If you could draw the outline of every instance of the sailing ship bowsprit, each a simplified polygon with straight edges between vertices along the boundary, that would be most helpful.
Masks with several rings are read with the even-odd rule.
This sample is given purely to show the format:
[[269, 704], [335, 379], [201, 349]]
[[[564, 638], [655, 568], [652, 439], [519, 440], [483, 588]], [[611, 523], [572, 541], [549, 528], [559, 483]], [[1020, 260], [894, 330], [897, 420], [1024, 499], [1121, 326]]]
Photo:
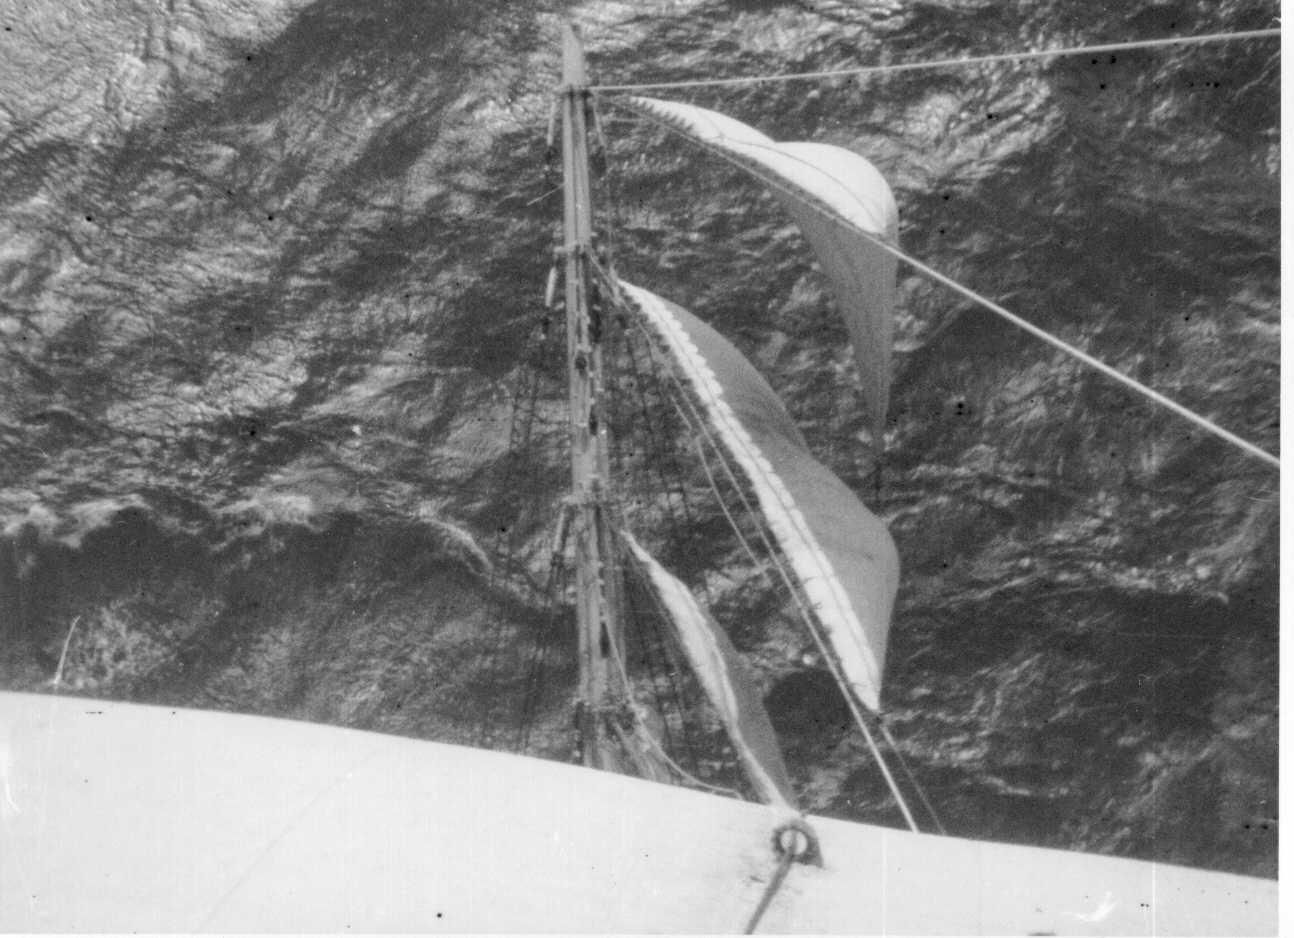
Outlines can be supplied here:
[[[594, 236], [588, 140], [594, 116], [582, 51], [568, 28], [560, 103], [565, 207], [561, 253], [569, 376], [571, 493], [559, 529], [573, 556], [580, 675], [575, 704], [577, 765], [280, 720], [85, 701], [51, 696], [1, 694], [7, 737], [0, 733], [0, 926], [17, 931], [301, 931], [724, 932], [742, 929], [869, 934], [1275, 934], [1274, 882], [1153, 863], [922, 834], [870, 733], [881, 705], [886, 643], [900, 573], [896, 549], [884, 524], [818, 460], [768, 383], [728, 340], [685, 309], [619, 278]], [[752, 516], [763, 556], [755, 561], [779, 587], [837, 682], [912, 832], [802, 815], [761, 696], [726, 633], [686, 584], [648, 551], [646, 532], [631, 532], [611, 474], [604, 318], [612, 310], [650, 341], [670, 401], [711, 473], [723, 474]], [[736, 120], [690, 105], [633, 97], [626, 106], [762, 180], [797, 223], [833, 287], [853, 345], [872, 444], [880, 448], [889, 388], [898, 214], [889, 188], [870, 162], [849, 151], [816, 143], [776, 142]], [[632, 591], [650, 596], [721, 724], [756, 803], [660, 782], [687, 779], [639, 707], [626, 657]]]

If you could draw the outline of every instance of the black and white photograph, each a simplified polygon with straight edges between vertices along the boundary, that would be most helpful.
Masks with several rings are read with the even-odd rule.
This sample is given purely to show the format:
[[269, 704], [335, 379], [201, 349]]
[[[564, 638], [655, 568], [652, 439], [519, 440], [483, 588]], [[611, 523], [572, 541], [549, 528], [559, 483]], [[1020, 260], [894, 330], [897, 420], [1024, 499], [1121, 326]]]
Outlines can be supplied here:
[[1278, 0], [8, 0], [0, 5], [0, 933], [422, 933], [1270, 936], [1278, 934], [1281, 362], [1281, 6]]

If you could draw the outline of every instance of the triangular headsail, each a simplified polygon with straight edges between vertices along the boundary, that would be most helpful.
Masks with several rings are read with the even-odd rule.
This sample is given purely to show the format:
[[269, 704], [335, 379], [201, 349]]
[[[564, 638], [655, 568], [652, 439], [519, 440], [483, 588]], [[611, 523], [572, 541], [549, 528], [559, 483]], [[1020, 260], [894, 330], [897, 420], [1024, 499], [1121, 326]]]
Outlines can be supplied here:
[[762, 801], [775, 807], [794, 812], [794, 794], [771, 723], [744, 663], [726, 634], [700, 606], [686, 586], [663, 567], [625, 530], [619, 534], [630, 555], [642, 571], [647, 585], [659, 602], [708, 698], [714, 706], [750, 780]]
[[898, 577], [898, 556], [888, 530], [835, 475], [812, 456], [803, 437], [772, 388], [731, 343], [687, 311], [643, 289], [621, 281], [622, 293], [636, 306], [676, 363], [680, 376], [688, 382], [722, 444], [749, 479], [771, 533], [776, 538], [817, 617], [854, 695], [867, 707], [878, 710], [886, 644]]
[[739, 164], [767, 184], [801, 228], [833, 286], [853, 344], [869, 427], [879, 445], [888, 405], [897, 260], [871, 239], [897, 242], [897, 209], [889, 186], [871, 163], [854, 152], [831, 145], [808, 142], [779, 142], [730, 117], [695, 106], [634, 96], [628, 100], [639, 112], [663, 122], [699, 144]]

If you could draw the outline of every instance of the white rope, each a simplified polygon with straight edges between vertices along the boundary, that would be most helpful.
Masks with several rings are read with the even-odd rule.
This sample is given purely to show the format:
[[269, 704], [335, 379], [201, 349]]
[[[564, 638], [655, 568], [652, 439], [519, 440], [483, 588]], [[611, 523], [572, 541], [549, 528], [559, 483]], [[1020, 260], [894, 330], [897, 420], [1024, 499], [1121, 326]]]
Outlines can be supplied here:
[[64, 668], [73, 635], [81, 619], [78, 614], [72, 621], [64, 641], [54, 677], [49, 683], [51, 687], [58, 689], [62, 682]]
[[697, 139], [672, 123], [630, 105], [629, 109], [636, 114], [755, 176], [768, 186], [812, 208], [825, 218], [860, 234], [879, 247], [924, 275], [993, 312], [1020, 328], [1139, 394], [1173, 412], [1279, 471], [1281, 460], [1256, 445], [1223, 428], [1216, 423], [1143, 384], [1006, 309], [993, 301], [932, 268], [879, 237], [857, 226], [828, 206], [794, 190], [756, 164], [744, 161], [718, 147]]
[[1263, 29], [1150, 39], [1081, 46], [993, 54], [978, 56], [870, 66], [856, 68], [775, 75], [748, 76], [731, 78], [649, 83], [593, 85], [589, 90], [602, 93], [622, 93], [709, 86], [729, 86], [892, 73], [1054, 57], [1084, 55], [1176, 45], [1192, 45], [1253, 39], [1267, 39], [1281, 36], [1281, 28]]
[[995, 313], [1018, 327], [1154, 402], [1195, 424], [1211, 434], [1280, 471], [1280, 459], [1256, 445], [1223, 428], [1214, 422], [1141, 383], [1024, 319], [978, 293], [906, 254], [897, 248], [863, 232], [872, 241], [921, 273]]

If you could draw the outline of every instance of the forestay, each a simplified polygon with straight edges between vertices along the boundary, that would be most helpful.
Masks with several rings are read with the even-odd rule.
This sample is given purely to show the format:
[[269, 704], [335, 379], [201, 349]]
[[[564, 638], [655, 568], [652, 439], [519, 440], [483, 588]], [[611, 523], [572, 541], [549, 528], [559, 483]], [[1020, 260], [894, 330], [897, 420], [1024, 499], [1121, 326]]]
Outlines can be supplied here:
[[735, 162], [766, 183], [795, 220], [809, 242], [832, 285], [852, 340], [868, 423], [878, 447], [882, 438], [889, 395], [897, 259], [874, 242], [873, 238], [897, 243], [897, 208], [890, 187], [872, 164], [860, 155], [841, 147], [809, 142], [778, 142], [730, 117], [695, 106], [634, 96], [628, 102], [641, 113], [663, 122], [699, 144]]
[[878, 710], [886, 644], [898, 577], [898, 556], [888, 530], [835, 475], [812, 456], [803, 437], [772, 388], [743, 355], [721, 335], [682, 308], [636, 286], [621, 282], [624, 295], [636, 305], [692, 390], [722, 444], [749, 479], [768, 527], [787, 559], [823, 630], [850, 689], [861, 703], [873, 710]]

